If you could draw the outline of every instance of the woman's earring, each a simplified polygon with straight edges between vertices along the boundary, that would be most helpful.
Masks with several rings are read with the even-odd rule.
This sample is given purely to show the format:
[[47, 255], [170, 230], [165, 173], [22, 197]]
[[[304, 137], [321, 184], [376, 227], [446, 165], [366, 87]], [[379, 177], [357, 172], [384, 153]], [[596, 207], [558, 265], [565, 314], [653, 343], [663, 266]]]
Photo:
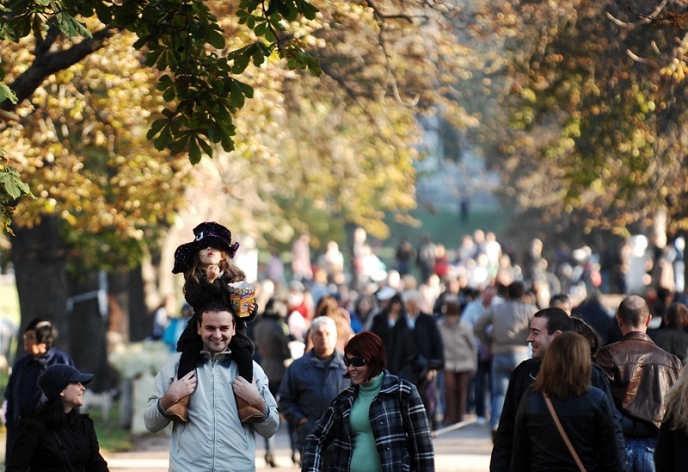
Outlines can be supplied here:
[[63, 398], [64, 394], [64, 392], [63, 390], [60, 394], [60, 396], [62, 396]]

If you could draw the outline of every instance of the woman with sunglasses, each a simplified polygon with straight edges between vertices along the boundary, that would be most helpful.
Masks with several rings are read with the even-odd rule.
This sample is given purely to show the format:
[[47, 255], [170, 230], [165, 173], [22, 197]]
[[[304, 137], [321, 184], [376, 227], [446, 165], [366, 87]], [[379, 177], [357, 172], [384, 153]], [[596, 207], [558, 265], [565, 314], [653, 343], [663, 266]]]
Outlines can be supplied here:
[[[429, 425], [423, 403], [414, 385], [391, 374], [384, 369], [386, 358], [384, 345], [378, 336], [369, 332], [362, 332], [351, 339], [344, 349], [344, 361], [347, 367], [346, 377], [351, 378], [352, 386], [344, 390], [334, 399], [313, 430], [306, 438], [302, 459], [302, 471], [367, 472], [371, 471], [396, 472], [400, 470], [423, 471], [434, 471], [434, 454]], [[325, 457], [325, 451], [332, 445], [330, 457]]]

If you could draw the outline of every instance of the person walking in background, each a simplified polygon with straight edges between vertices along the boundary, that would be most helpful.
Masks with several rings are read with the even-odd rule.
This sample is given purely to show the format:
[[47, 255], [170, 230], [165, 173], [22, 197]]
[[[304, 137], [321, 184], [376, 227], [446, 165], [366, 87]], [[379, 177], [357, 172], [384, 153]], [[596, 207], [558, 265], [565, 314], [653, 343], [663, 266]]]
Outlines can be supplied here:
[[[587, 339], [576, 333], [564, 332], [553, 338], [548, 348], [533, 387], [523, 397], [516, 416], [511, 470], [515, 472], [572, 471], [586, 470], [591, 471], [621, 472], [626, 471], [626, 455], [618, 422], [614, 421], [614, 406], [608, 396], [601, 390], [591, 385], [592, 363]], [[568, 447], [564, 434], [571, 443]]]
[[[347, 366], [346, 377], [351, 379], [352, 386], [338, 394], [306, 438], [303, 455], [302, 472], [318, 472], [327, 470], [356, 472], [369, 471], [394, 472], [408, 470], [417, 472], [434, 471], [434, 454], [429, 425], [422, 401], [414, 385], [395, 376], [384, 370], [386, 351], [381, 339], [372, 333], [364, 332], [353, 337], [345, 347], [344, 360]], [[325, 457], [329, 447], [332, 457]]]
[[490, 348], [480, 342], [473, 331], [474, 325], [478, 318], [491, 306], [497, 292], [496, 286], [489, 285], [482, 291], [477, 299], [467, 304], [462, 313], [461, 320], [470, 326], [478, 349], [478, 356], [476, 372], [472, 380], [473, 390], [473, 401], [478, 424], [485, 424], [486, 420], [486, 391], [490, 388], [491, 382], [491, 365], [492, 353]]
[[93, 421], [86, 415], [79, 414], [79, 407], [83, 405], [84, 386], [92, 380], [93, 374], [83, 374], [73, 367], [65, 364], [54, 364], [46, 369], [37, 379], [37, 385], [44, 396], [46, 401], [34, 418], [23, 420], [16, 442], [7, 463], [6, 472], [24, 472], [28, 470], [35, 472], [60, 470], [94, 472], [105, 472], [109, 470], [106, 462], [101, 455]]
[[422, 236], [420, 244], [417, 251], [416, 264], [421, 274], [421, 284], [427, 281], [430, 275], [434, 273], [435, 261], [436, 263], [437, 250], [436, 246], [432, 241], [430, 235], [428, 234]]
[[[279, 388], [286, 371], [286, 361], [291, 358], [289, 343], [291, 339], [285, 320], [287, 315], [287, 306], [283, 300], [272, 298], [267, 303], [263, 313], [256, 323], [253, 331], [256, 348], [260, 356], [260, 364], [268, 378], [269, 389], [272, 395], [277, 398]], [[274, 456], [274, 437], [265, 438], [266, 451], [265, 462], [272, 467], [277, 467]]]
[[396, 268], [399, 274], [403, 277], [411, 272], [411, 263], [415, 257], [415, 250], [409, 241], [404, 238], [400, 243], [396, 250], [395, 259], [397, 264]]
[[188, 303], [184, 303], [181, 309], [179, 316], [171, 318], [163, 333], [162, 338], [163, 342], [169, 346], [171, 351], [174, 352], [176, 348], [179, 339], [186, 328], [193, 314], [193, 309]]
[[444, 365], [444, 352], [442, 344], [442, 339], [435, 320], [432, 316], [419, 312], [419, 295], [417, 291], [407, 291], [402, 295], [396, 295], [392, 297], [388, 311], [376, 316], [370, 331], [381, 338], [386, 349], [387, 369], [394, 375], [411, 382], [417, 387], [423, 401], [432, 426], [434, 419], [435, 393], [434, 388], [436, 371], [442, 369]]
[[162, 339], [164, 332], [170, 321], [171, 313], [173, 313], [175, 309], [175, 297], [172, 295], [164, 295], [160, 304], [153, 314], [153, 325], [151, 334], [148, 339], [156, 341]]
[[31, 418], [38, 412], [43, 403], [41, 391], [36, 383], [38, 378], [49, 366], [63, 364], [71, 366], [75, 365], [70, 355], [55, 348], [54, 343], [57, 338], [57, 331], [49, 321], [39, 318], [35, 318], [29, 322], [24, 331], [23, 338], [25, 354], [21, 355], [15, 362], [5, 392], [5, 398], [7, 402], [6, 419], [7, 434], [6, 441], [6, 458], [10, 456], [12, 448], [18, 434], [18, 427], [20, 420]]
[[461, 318], [461, 307], [458, 298], [446, 298], [442, 317], [437, 324], [442, 340], [445, 361], [444, 370], [444, 393], [445, 407], [444, 422], [446, 426], [462, 421], [467, 408], [467, 398], [469, 382], [476, 370], [478, 349], [471, 326]]
[[[169, 356], [155, 378], [153, 391], [150, 396], [144, 414], [145, 427], [151, 432], [159, 432], [168, 426], [171, 420], [166, 414], [167, 409], [185, 396], [190, 396], [187, 423], [173, 423], [170, 448], [169, 465], [170, 471], [201, 471], [255, 470], [255, 433], [266, 438], [274, 435], [279, 427], [279, 416], [275, 400], [269, 390], [268, 379], [260, 366], [253, 361], [253, 382], [249, 383], [239, 372], [237, 364], [228, 348], [236, 331], [236, 321], [231, 307], [220, 301], [213, 301], [197, 311], [197, 331], [202, 340], [201, 356], [194, 369], [180, 379], [176, 375], [182, 353], [178, 352]], [[261, 413], [261, 418], [250, 423], [242, 421], [236, 397], [240, 397]]]
[[657, 472], [683, 472], [688, 471], [688, 369], [683, 369], [679, 377], [666, 396], [666, 412], [659, 430], [654, 457], [654, 461]]
[[312, 281], [313, 275], [311, 262], [310, 245], [309, 247], [310, 237], [306, 234], [302, 234], [292, 243], [292, 264], [293, 280], [299, 281], [305, 283]]
[[685, 361], [688, 356], [688, 334], [685, 330], [688, 325], [688, 307], [682, 303], [677, 302], [671, 304], [668, 308], [664, 317], [665, 324], [662, 328], [647, 333], [657, 346]]
[[490, 423], [494, 435], [498, 426], [511, 373], [520, 363], [528, 358], [528, 350], [527, 341], [529, 334], [531, 320], [537, 309], [534, 305], [526, 302], [526, 293], [525, 286], [520, 280], [510, 284], [508, 288], [508, 300], [500, 304], [491, 306], [474, 324], [474, 333], [483, 344], [491, 348], [493, 354], [492, 363], [492, 376], [493, 382]]
[[[348, 341], [354, 334], [351, 324], [350, 316], [347, 310], [341, 308], [336, 297], [329, 295], [322, 298], [315, 310], [314, 319], [318, 317], [325, 316], [331, 318], [335, 321], [337, 333], [337, 350], [341, 352]], [[307, 349], [309, 348], [307, 343]]]
[[678, 358], [656, 346], [646, 332], [652, 317], [647, 304], [641, 297], [633, 295], [625, 298], [620, 304], [616, 316], [617, 321], [623, 335], [622, 340], [604, 347], [596, 354], [595, 361], [605, 372], [608, 376], [615, 405], [621, 416], [621, 423], [629, 464], [629, 472], [655, 472], [653, 454], [658, 433], [666, 408], [665, 395], [677, 379], [681, 369], [681, 363]]
[[321, 316], [313, 319], [309, 332], [313, 348], [302, 357], [296, 360], [289, 366], [280, 386], [278, 395], [280, 410], [284, 417], [290, 424], [293, 431], [293, 449], [292, 460], [296, 463], [300, 463], [300, 456], [306, 435], [311, 431], [332, 400], [340, 391], [349, 386], [349, 380], [345, 379], [346, 370], [342, 352], [336, 350], [337, 328], [334, 320], [326, 316]]
[[354, 303], [353, 310], [360, 320], [364, 329], [368, 328], [372, 322], [372, 317], [376, 310], [376, 305], [375, 298], [370, 294], [364, 292], [364, 293], [359, 294]]

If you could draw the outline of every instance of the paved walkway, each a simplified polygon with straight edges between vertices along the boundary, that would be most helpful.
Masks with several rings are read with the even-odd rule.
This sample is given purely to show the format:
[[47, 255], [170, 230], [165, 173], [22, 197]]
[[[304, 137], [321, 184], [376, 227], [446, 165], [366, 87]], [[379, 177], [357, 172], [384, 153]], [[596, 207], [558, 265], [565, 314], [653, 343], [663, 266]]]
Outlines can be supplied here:
[[[463, 428], [442, 434], [433, 440], [436, 454], [436, 470], [442, 472], [484, 472], [488, 470], [491, 445], [489, 426], [470, 424]], [[146, 435], [137, 442], [137, 450], [132, 452], [111, 454], [105, 456], [112, 472], [167, 472], [168, 461], [169, 439], [162, 435]], [[264, 458], [265, 453], [264, 444], [260, 437], [257, 437], [256, 467], [259, 472], [293, 472], [299, 469], [292, 464], [286, 426], [282, 425], [276, 436], [275, 461], [278, 467], [273, 469], [266, 465]]]

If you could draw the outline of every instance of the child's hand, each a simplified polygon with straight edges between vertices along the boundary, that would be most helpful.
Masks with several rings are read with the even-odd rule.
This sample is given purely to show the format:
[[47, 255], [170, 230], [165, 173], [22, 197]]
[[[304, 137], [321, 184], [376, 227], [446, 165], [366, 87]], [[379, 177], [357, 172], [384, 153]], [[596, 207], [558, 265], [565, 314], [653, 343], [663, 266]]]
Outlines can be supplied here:
[[252, 302], [249, 307], [249, 313], [252, 314], [256, 309], [256, 304]]
[[219, 266], [215, 265], [209, 265], [206, 269], [206, 277], [209, 282], [212, 283], [218, 278], [220, 273], [220, 269]]

